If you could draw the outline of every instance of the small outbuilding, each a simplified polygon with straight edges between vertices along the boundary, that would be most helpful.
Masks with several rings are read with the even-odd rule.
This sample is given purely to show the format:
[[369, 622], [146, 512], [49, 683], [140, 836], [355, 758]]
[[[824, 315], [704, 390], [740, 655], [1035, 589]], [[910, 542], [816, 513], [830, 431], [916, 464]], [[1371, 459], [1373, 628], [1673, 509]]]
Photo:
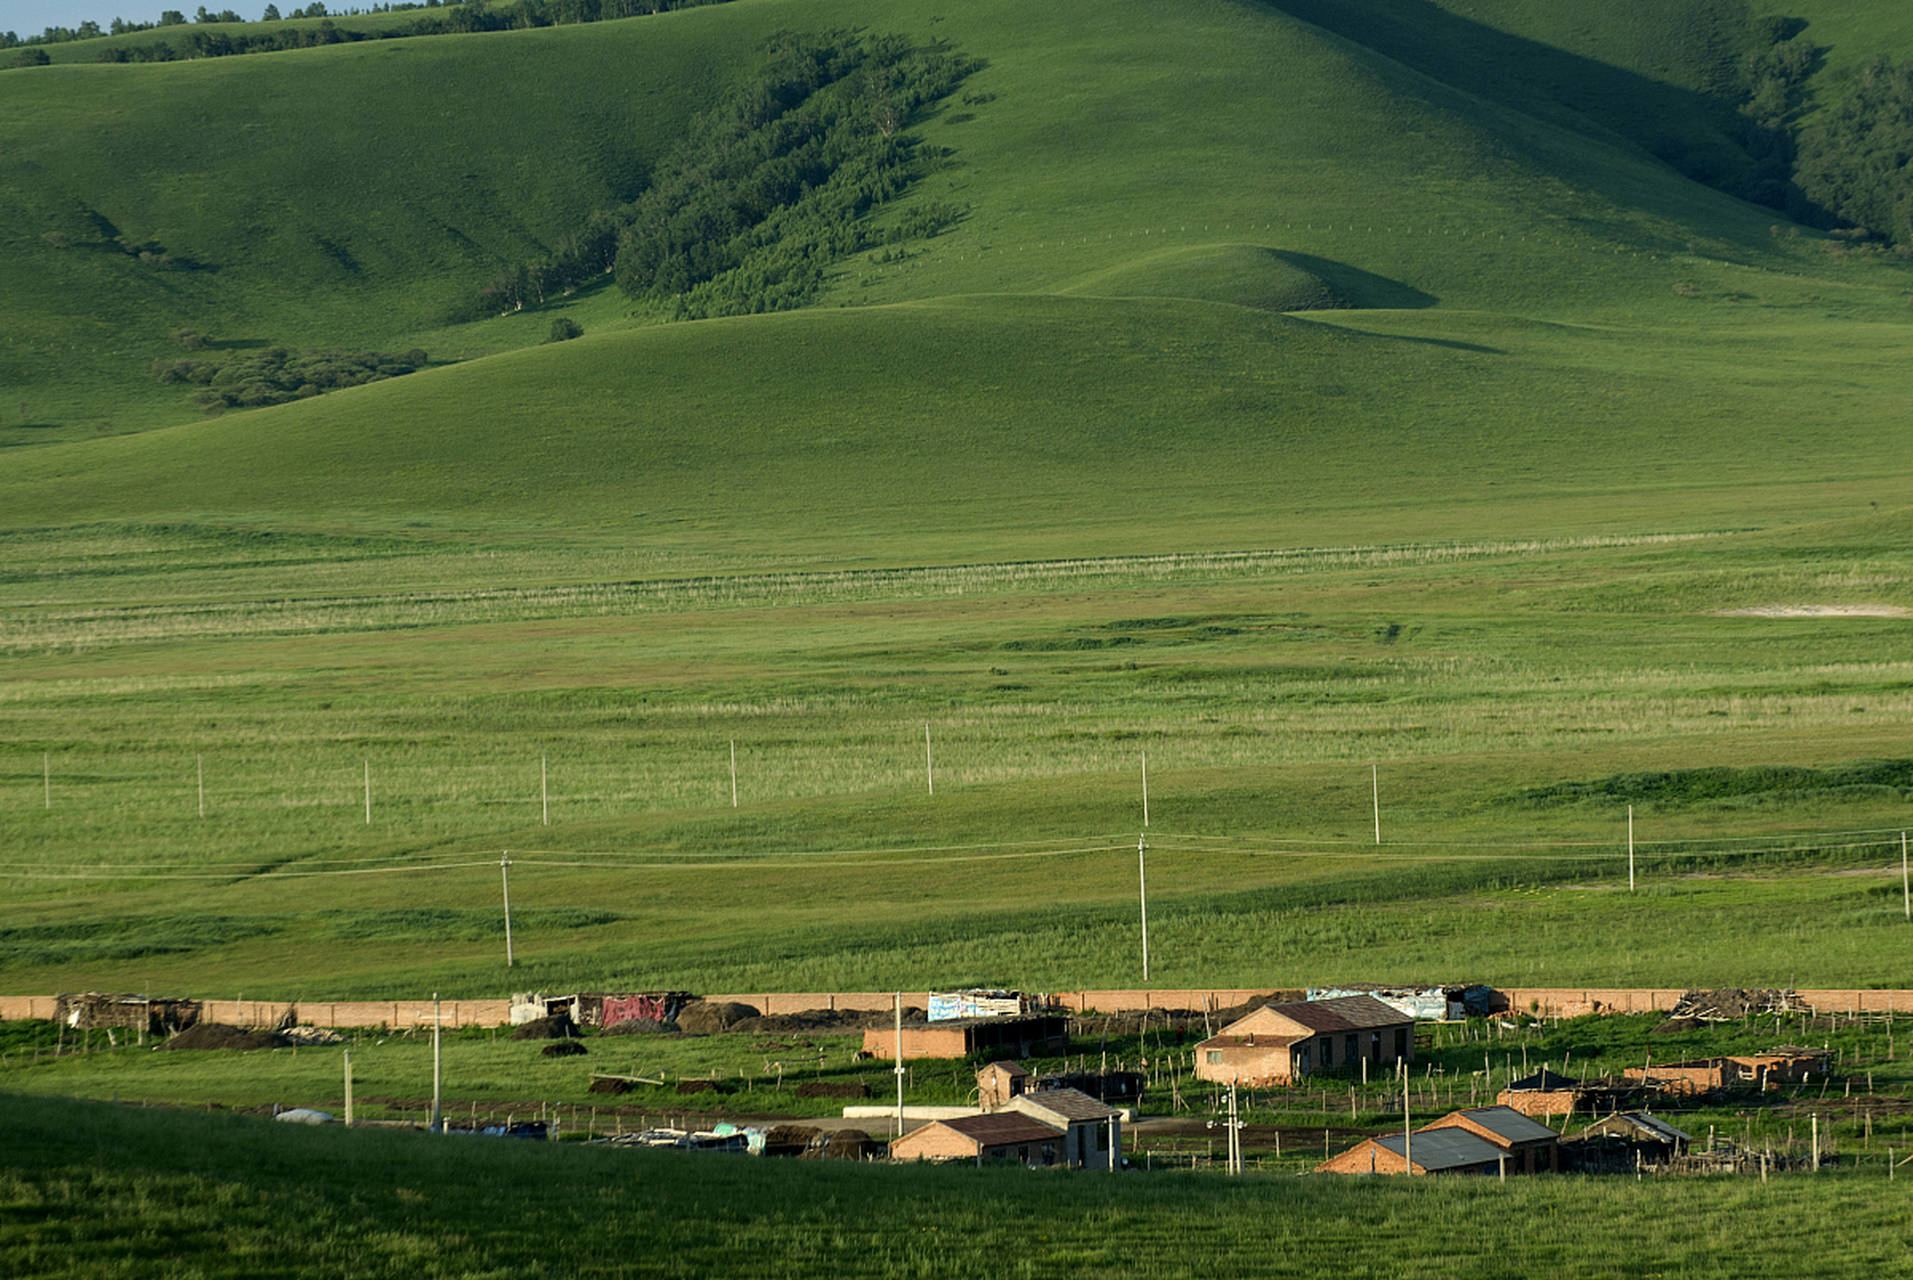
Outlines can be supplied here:
[[1010, 1109], [1062, 1130], [1064, 1161], [1071, 1166], [1107, 1170], [1117, 1167], [1121, 1157], [1121, 1112], [1077, 1090], [1056, 1089], [1019, 1095], [1009, 1102]]
[[1036, 1119], [1013, 1111], [932, 1121], [891, 1142], [890, 1150], [893, 1161], [922, 1160], [941, 1162], [960, 1160], [1011, 1160], [1034, 1167], [1053, 1167], [1063, 1160], [1064, 1130]]
[[1558, 1157], [1559, 1134], [1554, 1130], [1506, 1106], [1497, 1105], [1456, 1111], [1435, 1121], [1417, 1133], [1456, 1128], [1471, 1133], [1495, 1146], [1508, 1157], [1508, 1173], [1538, 1173], [1559, 1171], [1562, 1166]]
[[1463, 1129], [1418, 1130], [1411, 1138], [1401, 1133], [1371, 1138], [1317, 1166], [1314, 1172], [1345, 1174], [1407, 1174], [1418, 1176], [1441, 1174], [1480, 1175], [1493, 1176], [1503, 1171], [1505, 1153], [1497, 1146]]
[[1373, 996], [1360, 994], [1338, 998], [1263, 1006], [1223, 1028], [1221, 1032], [1196, 1046], [1196, 1076], [1217, 1083], [1261, 1086], [1293, 1083], [1311, 1075], [1368, 1063], [1371, 1068], [1413, 1059], [1414, 1019]]
[[[972, 1054], [1002, 1051], [1006, 1057], [1061, 1056], [1068, 1046], [1068, 1018], [1059, 1012], [1038, 1014], [906, 1022], [901, 1029], [903, 1058], [961, 1058]], [[896, 1053], [898, 1033], [890, 1027], [874, 1027], [865, 1030], [862, 1049], [878, 1058], [890, 1058]]]
[[1009, 1061], [997, 1061], [984, 1066], [977, 1074], [978, 1106], [985, 1111], [994, 1111], [1007, 1106], [1012, 1099], [1026, 1091], [1030, 1077], [1028, 1072], [1017, 1063]]

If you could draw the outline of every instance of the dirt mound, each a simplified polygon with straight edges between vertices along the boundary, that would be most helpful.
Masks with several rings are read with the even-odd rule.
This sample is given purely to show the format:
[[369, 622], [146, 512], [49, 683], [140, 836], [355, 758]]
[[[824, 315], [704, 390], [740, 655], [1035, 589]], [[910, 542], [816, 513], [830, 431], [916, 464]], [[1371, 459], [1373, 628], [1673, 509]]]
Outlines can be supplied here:
[[674, 1027], [650, 1018], [634, 1018], [619, 1021], [606, 1026], [600, 1034], [607, 1035], [633, 1035], [666, 1033], [677, 1030]]
[[545, 1046], [541, 1051], [542, 1056], [554, 1057], [584, 1055], [588, 1052], [586, 1046], [576, 1041], [568, 1040], [562, 1040]]
[[558, 1014], [524, 1023], [511, 1033], [511, 1040], [570, 1039], [579, 1037], [579, 1030], [568, 1014]]
[[694, 1080], [680, 1080], [676, 1082], [675, 1090], [679, 1095], [715, 1092], [719, 1089], [717, 1083], [711, 1080]]
[[292, 1043], [276, 1033], [267, 1031], [249, 1031], [224, 1024], [212, 1023], [198, 1023], [168, 1039], [160, 1048], [171, 1050], [253, 1050], [283, 1047]]
[[819, 1129], [808, 1126], [781, 1124], [770, 1129], [766, 1134], [763, 1150], [764, 1156], [800, 1157], [821, 1134]]
[[620, 1095], [629, 1091], [632, 1086], [628, 1081], [611, 1078], [600, 1078], [592, 1081], [588, 1089], [590, 1093], [599, 1094]]
[[874, 1139], [865, 1131], [853, 1129], [831, 1131], [826, 1139], [807, 1148], [799, 1158], [859, 1161], [887, 1150], [887, 1144]]
[[[771, 1035], [836, 1034], [892, 1026], [896, 1017], [895, 1010], [846, 1010], [814, 1009], [787, 1014], [747, 1017], [729, 1026], [727, 1030]], [[925, 1016], [925, 1010], [915, 1006], [904, 1006], [903, 1013], [904, 1022], [921, 1022]]]
[[795, 1090], [796, 1096], [800, 1098], [866, 1098], [870, 1096], [869, 1086], [861, 1081], [853, 1082], [839, 1082], [811, 1081], [798, 1084]]
[[761, 1012], [753, 1006], [735, 1002], [693, 1001], [678, 1014], [677, 1025], [683, 1032], [695, 1035], [711, 1034], [729, 1030], [742, 1020], [760, 1018]]

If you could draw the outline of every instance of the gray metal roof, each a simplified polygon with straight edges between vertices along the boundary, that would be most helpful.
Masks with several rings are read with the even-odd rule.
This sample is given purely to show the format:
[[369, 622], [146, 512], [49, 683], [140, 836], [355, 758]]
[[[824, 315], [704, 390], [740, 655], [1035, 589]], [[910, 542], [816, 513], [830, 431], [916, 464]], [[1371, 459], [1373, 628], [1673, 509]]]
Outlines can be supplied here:
[[974, 1140], [986, 1147], [1025, 1142], [1054, 1141], [1062, 1135], [1059, 1128], [1022, 1113], [1010, 1111], [948, 1119], [937, 1122]]
[[1053, 1115], [1068, 1121], [1100, 1121], [1119, 1114], [1118, 1110], [1076, 1089], [1064, 1088], [1021, 1095], [1011, 1100], [1010, 1106], [1024, 1114]]
[[1505, 1153], [1502, 1149], [1463, 1128], [1420, 1130], [1413, 1135], [1412, 1149], [1405, 1135], [1398, 1134], [1376, 1139], [1377, 1144], [1401, 1157], [1412, 1151], [1413, 1164], [1433, 1172], [1473, 1166], [1496, 1166]]
[[1647, 1112], [1635, 1111], [1613, 1114], [1589, 1126], [1588, 1132], [1613, 1132], [1618, 1128], [1631, 1128], [1654, 1140], [1672, 1145], [1693, 1142], [1692, 1136]]
[[1558, 1138], [1556, 1131], [1505, 1105], [1498, 1105], [1459, 1111], [1446, 1118], [1464, 1117], [1474, 1124], [1512, 1143]]

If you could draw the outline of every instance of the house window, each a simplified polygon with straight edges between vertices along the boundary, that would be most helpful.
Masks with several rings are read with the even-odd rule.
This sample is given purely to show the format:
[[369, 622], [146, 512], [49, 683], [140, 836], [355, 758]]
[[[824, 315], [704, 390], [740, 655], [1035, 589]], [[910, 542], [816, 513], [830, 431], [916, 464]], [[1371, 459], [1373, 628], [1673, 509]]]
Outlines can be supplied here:
[[1207, 1062], [1211, 1064], [1220, 1064], [1223, 1060], [1223, 1054], [1222, 1050], [1212, 1049], [1207, 1051]]
[[1108, 1151], [1110, 1134], [1108, 1123], [1097, 1126], [1097, 1136], [1096, 1149], [1100, 1152]]
[[1321, 1043], [1321, 1064], [1325, 1070], [1333, 1065], [1333, 1038], [1325, 1038]]
[[1371, 1032], [1370, 1056], [1373, 1061], [1380, 1062], [1382, 1057], [1382, 1037], [1379, 1031]]
[[1346, 1035], [1345, 1042], [1344, 1063], [1351, 1063], [1355, 1061], [1359, 1053], [1359, 1045], [1358, 1036], [1354, 1034]]
[[1399, 1059], [1406, 1058], [1409, 1052], [1408, 1043], [1409, 1031], [1405, 1028], [1398, 1028], [1395, 1032], [1395, 1057]]
[[1043, 1143], [1041, 1149], [1041, 1159], [1044, 1166], [1053, 1165], [1056, 1161], [1056, 1151], [1054, 1143]]

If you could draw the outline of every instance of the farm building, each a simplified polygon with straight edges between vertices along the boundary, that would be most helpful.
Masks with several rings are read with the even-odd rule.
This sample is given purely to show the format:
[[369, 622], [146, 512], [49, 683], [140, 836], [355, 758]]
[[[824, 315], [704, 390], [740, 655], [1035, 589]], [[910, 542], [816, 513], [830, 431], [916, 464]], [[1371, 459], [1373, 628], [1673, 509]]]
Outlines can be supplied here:
[[203, 1009], [200, 1001], [158, 998], [142, 995], [87, 992], [58, 996], [55, 1002], [54, 1020], [77, 1030], [104, 1028], [129, 1030], [139, 1034], [170, 1035], [195, 1025]]
[[1687, 1095], [1733, 1089], [1778, 1090], [1784, 1084], [1804, 1081], [1816, 1072], [1825, 1077], [1831, 1062], [1827, 1051], [1796, 1047], [1783, 1047], [1767, 1053], [1718, 1057], [1662, 1065], [1649, 1063], [1640, 1068], [1626, 1068], [1625, 1078], [1667, 1093]]
[[1478, 984], [1420, 986], [1395, 986], [1372, 984], [1351, 984], [1338, 987], [1309, 989], [1305, 995], [1309, 1001], [1320, 1001], [1360, 994], [1371, 995], [1413, 1019], [1427, 1021], [1461, 1020], [1471, 1016], [1485, 1017], [1494, 1012], [1492, 988]]
[[1661, 1161], [1678, 1157], [1693, 1141], [1692, 1136], [1646, 1111], [1614, 1113], [1588, 1126], [1578, 1136], [1582, 1139], [1610, 1137], [1620, 1139], [1632, 1145], [1650, 1149]]
[[1554, 1131], [1507, 1108], [1498, 1106], [1457, 1111], [1417, 1130], [1412, 1135], [1396, 1134], [1367, 1140], [1316, 1167], [1317, 1172], [1348, 1174], [1372, 1173], [1421, 1175], [1441, 1173], [1508, 1175], [1559, 1171], [1563, 1166], [1558, 1156], [1559, 1138]]
[[695, 998], [688, 992], [656, 991], [631, 993], [584, 992], [549, 997], [542, 993], [514, 993], [511, 999], [510, 1023], [518, 1025], [548, 1017], [567, 1015], [579, 1026], [601, 1027], [632, 1019], [646, 1019], [662, 1023], [673, 1023], [682, 1009]]
[[1016, 1062], [998, 1061], [987, 1065], [977, 1072], [978, 1104], [984, 1111], [994, 1111], [1008, 1105], [1011, 1099], [1023, 1093], [1028, 1085], [1029, 1073]]
[[1064, 1162], [1072, 1166], [1110, 1170], [1120, 1161], [1122, 1112], [1072, 1088], [1017, 1095], [1008, 1105], [1011, 1110], [1062, 1130]]
[[1537, 1073], [1511, 1083], [1498, 1093], [1496, 1103], [1528, 1116], [1565, 1115], [1587, 1109], [1588, 1091], [1581, 1082], [1544, 1068]]
[[1502, 1172], [1504, 1155], [1502, 1149], [1463, 1129], [1448, 1129], [1414, 1134], [1411, 1142], [1404, 1133], [1369, 1139], [1317, 1166], [1314, 1172], [1345, 1174], [1408, 1174], [1422, 1176], [1437, 1174], [1492, 1175]]
[[931, 1022], [962, 1018], [1015, 1016], [1047, 1009], [1050, 1003], [1046, 997], [1028, 997], [1019, 992], [996, 989], [967, 989], [960, 992], [929, 992], [927, 1017]]
[[1366, 993], [1332, 999], [1263, 1006], [1230, 1024], [1196, 1047], [1196, 1076], [1207, 1081], [1259, 1086], [1291, 1083], [1308, 1076], [1366, 1062], [1372, 1067], [1412, 1059], [1414, 1019]]
[[890, 1143], [891, 1159], [942, 1162], [956, 1160], [1012, 1160], [1035, 1167], [1052, 1167], [1063, 1160], [1064, 1130], [1015, 1111], [931, 1121]]
[[1562, 1166], [1558, 1156], [1559, 1134], [1551, 1128], [1507, 1107], [1498, 1105], [1457, 1111], [1432, 1122], [1417, 1133], [1454, 1129], [1471, 1133], [1496, 1147], [1508, 1158], [1508, 1173], [1534, 1173], [1558, 1171]]
[[[950, 1019], [935, 1021], [906, 1022], [901, 1029], [903, 1058], [962, 1058], [974, 1053], [1003, 1052], [1008, 1056], [1059, 1055], [1067, 1050], [1068, 1022], [1066, 1015], [1056, 1014]], [[895, 1055], [898, 1033], [891, 1028], [866, 1028], [862, 1048], [874, 1056], [887, 1058]]]

